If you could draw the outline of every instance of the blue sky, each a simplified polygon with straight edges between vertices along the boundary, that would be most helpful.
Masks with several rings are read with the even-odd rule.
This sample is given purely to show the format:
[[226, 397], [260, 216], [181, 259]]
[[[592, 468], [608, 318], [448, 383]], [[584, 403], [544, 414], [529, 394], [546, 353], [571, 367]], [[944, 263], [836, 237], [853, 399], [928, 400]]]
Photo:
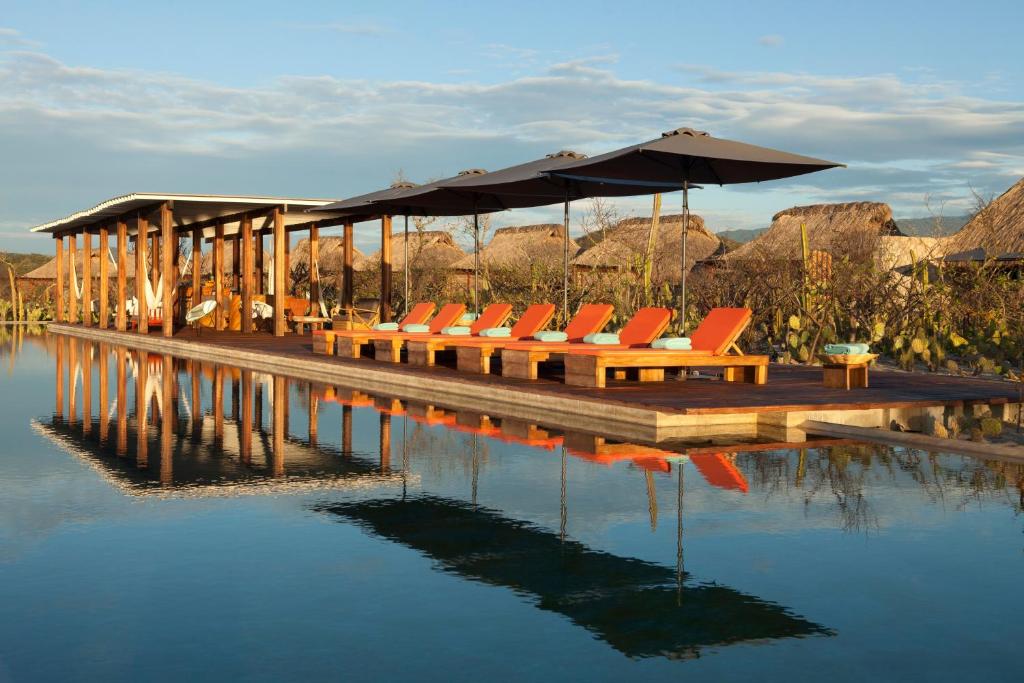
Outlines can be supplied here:
[[[889, 202], [898, 216], [959, 213], [970, 204], [971, 191], [998, 195], [1024, 174], [1024, 65], [1018, 40], [1024, 9], [1020, 2], [785, 3], [517, 3], [0, 2], [0, 248], [50, 251], [49, 243], [23, 235], [25, 228], [129, 191], [166, 191], [344, 197], [386, 186], [400, 170], [416, 182], [448, 175], [468, 167], [499, 168], [567, 147], [594, 154], [687, 124], [717, 135], [845, 162], [850, 168], [750, 187], [707, 188], [691, 201], [713, 229], [763, 226], [783, 207], [826, 201], [874, 200]], [[559, 219], [558, 209], [512, 212], [496, 217], [497, 225]], [[614, 207], [624, 216], [649, 212], [649, 200], [623, 200]], [[588, 208], [582, 202], [573, 215], [582, 220]], [[677, 210], [678, 199], [666, 198], [666, 209]]]

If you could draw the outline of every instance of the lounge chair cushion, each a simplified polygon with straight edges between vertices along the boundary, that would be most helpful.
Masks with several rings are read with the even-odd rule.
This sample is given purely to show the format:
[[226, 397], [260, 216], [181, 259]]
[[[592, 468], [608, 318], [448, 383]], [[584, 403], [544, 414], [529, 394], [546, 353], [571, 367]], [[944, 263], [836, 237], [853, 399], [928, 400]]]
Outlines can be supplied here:
[[445, 327], [441, 330], [441, 334], [446, 335], [456, 336], [465, 335], [469, 335], [471, 331], [468, 326], [449, 326]]
[[652, 349], [679, 350], [692, 350], [691, 340], [686, 337], [665, 337], [657, 339], [650, 345]]
[[429, 325], [423, 324], [409, 324], [404, 327], [404, 332], [417, 333], [426, 333], [430, 331]]
[[558, 331], [541, 331], [533, 334], [533, 339], [543, 342], [564, 342], [568, 340], [568, 336], [566, 332]]
[[500, 338], [506, 338], [511, 337], [511, 328], [505, 327], [498, 327], [494, 328], [488, 328], [480, 331], [479, 336], [483, 337]]
[[844, 355], [865, 354], [869, 353], [869, 345], [865, 343], [850, 343], [846, 344], [829, 344], [825, 345], [825, 353], [831, 355]]
[[618, 334], [614, 333], [593, 333], [585, 336], [583, 341], [588, 344], [607, 345], [618, 345], [620, 342], [620, 338]]
[[394, 322], [386, 322], [384, 323], [379, 323], [373, 326], [373, 329], [377, 331], [397, 331], [399, 327], [398, 323]]

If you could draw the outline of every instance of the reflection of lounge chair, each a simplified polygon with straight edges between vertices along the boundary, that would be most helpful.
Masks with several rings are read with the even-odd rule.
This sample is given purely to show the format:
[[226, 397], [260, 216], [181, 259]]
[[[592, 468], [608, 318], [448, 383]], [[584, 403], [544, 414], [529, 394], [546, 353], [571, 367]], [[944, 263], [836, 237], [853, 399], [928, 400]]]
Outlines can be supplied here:
[[[526, 326], [521, 327], [526, 319], [525, 314], [512, 329], [510, 337], [504, 338], [477, 338], [460, 341], [456, 345], [458, 367], [460, 371], [473, 372], [486, 374], [490, 372], [491, 358], [496, 352], [500, 352], [510, 344], [529, 338], [542, 328], [547, 321], [531, 330]], [[565, 332], [568, 342], [579, 343], [587, 335], [601, 331], [613, 314], [613, 306], [606, 304], [584, 304], [566, 327]]]
[[[396, 337], [399, 341], [398, 349], [400, 350], [405, 338], [412, 334], [403, 330], [393, 331], [370, 330], [347, 333], [336, 337], [336, 351], [337, 355], [348, 358], [361, 358], [361, 349], [364, 344], [372, 344], [377, 340], [392, 337]], [[435, 317], [427, 324], [428, 333], [416, 333], [421, 335], [440, 331], [446, 327], [453, 325], [463, 315], [466, 305], [453, 303], [444, 305]]]
[[[313, 349], [315, 353], [334, 354], [336, 340], [342, 337], [347, 338], [352, 341], [346, 343], [347, 352], [343, 353], [339, 349], [339, 355], [358, 358], [361, 354], [361, 345], [371, 343], [375, 331], [371, 329], [365, 329], [353, 330], [336, 328], [332, 330], [317, 330], [313, 332]], [[433, 313], [436, 305], [428, 301], [416, 304], [398, 324], [399, 329], [409, 324], [425, 324]], [[465, 310], [463, 305], [460, 310]]]
[[691, 350], [677, 350], [642, 348], [584, 348], [576, 347], [565, 355], [565, 382], [572, 385], [598, 388], [605, 387], [607, 370], [612, 369], [616, 379], [625, 379], [627, 370], [636, 370], [636, 379], [643, 381], [663, 381], [665, 368], [724, 367], [726, 381], [740, 381], [756, 384], [766, 384], [768, 356], [744, 356], [736, 345], [736, 340], [750, 322], [752, 312], [745, 308], [717, 308], [712, 310], [691, 335]]
[[[461, 358], [463, 345], [472, 345], [471, 351], [475, 350], [481, 353], [486, 351], [487, 365], [489, 370], [489, 358], [495, 347], [500, 348], [508, 342], [530, 337], [545, 327], [555, 312], [554, 304], [535, 304], [528, 307], [522, 316], [510, 329], [508, 337], [486, 337], [482, 336], [462, 337], [447, 337], [443, 335], [427, 340], [417, 340], [408, 342], [408, 362], [412, 365], [434, 365], [437, 352], [454, 349]], [[487, 329], [485, 326], [476, 329]]]
[[[402, 333], [383, 336], [379, 333], [374, 337], [375, 359], [398, 363], [401, 359], [401, 351], [406, 342], [431, 342], [438, 340], [444, 344], [452, 343], [461, 337], [478, 334], [481, 330], [497, 327], [503, 324], [511, 313], [511, 306], [507, 304], [489, 304], [469, 328], [467, 333], [463, 335], [451, 334], [442, 334], [444, 327], [436, 327], [432, 321], [430, 333]], [[412, 350], [410, 346], [410, 360], [412, 363]], [[426, 365], [426, 362], [418, 362], [414, 364]]]
[[651, 307], [639, 309], [630, 321], [619, 332], [619, 344], [614, 346], [593, 345], [568, 341], [562, 342], [518, 342], [507, 345], [502, 353], [502, 376], [530, 379], [537, 379], [539, 363], [549, 360], [554, 356], [563, 356], [572, 349], [581, 348], [619, 348], [646, 347], [664, 331], [670, 321], [671, 313], [667, 309]]

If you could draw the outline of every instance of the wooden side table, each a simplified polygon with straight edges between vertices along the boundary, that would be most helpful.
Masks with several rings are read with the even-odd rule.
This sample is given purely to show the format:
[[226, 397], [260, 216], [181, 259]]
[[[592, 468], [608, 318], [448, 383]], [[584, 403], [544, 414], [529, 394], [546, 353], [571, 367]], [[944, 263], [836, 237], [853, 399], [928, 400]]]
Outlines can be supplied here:
[[819, 356], [823, 363], [823, 385], [830, 388], [840, 388], [848, 390], [854, 388], [869, 388], [869, 365], [877, 358], [877, 354], [833, 355], [824, 354]]
[[303, 333], [303, 326], [308, 326], [311, 332], [313, 331], [322, 329], [324, 324], [331, 321], [330, 319], [318, 316], [292, 316], [291, 320], [295, 325], [297, 335]]

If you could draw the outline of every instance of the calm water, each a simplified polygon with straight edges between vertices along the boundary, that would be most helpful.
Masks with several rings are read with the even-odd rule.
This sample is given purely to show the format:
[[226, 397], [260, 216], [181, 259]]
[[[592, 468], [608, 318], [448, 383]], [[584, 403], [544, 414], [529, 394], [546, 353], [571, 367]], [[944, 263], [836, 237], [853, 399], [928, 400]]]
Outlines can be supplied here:
[[612, 441], [380, 397], [44, 336], [12, 336], [0, 331], [0, 680], [253, 680], [418, 678], [448, 680], [548, 679], [558, 675], [600, 680], [656, 679], [1021, 680], [1021, 579], [1024, 561], [1021, 467], [958, 457], [850, 444], [819, 448], [692, 452]]

